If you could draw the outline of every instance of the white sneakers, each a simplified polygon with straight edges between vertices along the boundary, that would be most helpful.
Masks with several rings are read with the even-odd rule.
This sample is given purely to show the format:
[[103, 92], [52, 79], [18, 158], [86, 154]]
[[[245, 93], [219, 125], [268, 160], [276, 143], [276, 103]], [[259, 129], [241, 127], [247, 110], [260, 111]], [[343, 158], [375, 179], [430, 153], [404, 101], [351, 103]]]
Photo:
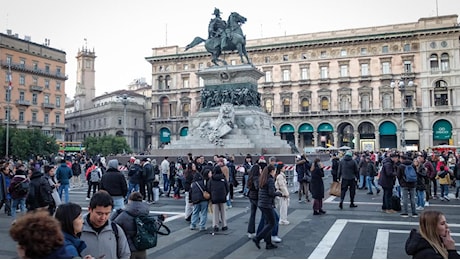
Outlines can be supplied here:
[[280, 220], [279, 223], [279, 225], [288, 225], [291, 223], [289, 221], [285, 220], [286, 221]]
[[283, 240], [277, 236], [272, 236], [271, 238], [272, 242], [273, 242], [279, 243]]
[[415, 208], [417, 209], [415, 210], [424, 210], [424, 207], [419, 206]]
[[247, 235], [249, 239], [251, 239], [257, 236], [256, 235], [255, 233], [248, 233]]

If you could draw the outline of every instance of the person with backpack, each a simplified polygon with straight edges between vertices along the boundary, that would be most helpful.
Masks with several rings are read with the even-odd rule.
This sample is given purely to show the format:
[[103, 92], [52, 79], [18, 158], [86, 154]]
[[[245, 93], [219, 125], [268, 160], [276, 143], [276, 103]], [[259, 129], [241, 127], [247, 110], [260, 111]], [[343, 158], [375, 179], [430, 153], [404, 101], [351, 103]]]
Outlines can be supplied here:
[[[82, 240], [86, 243], [87, 247], [80, 252], [80, 255], [90, 255], [95, 258], [116, 259], [130, 259], [131, 253], [124, 230], [117, 224], [111, 221], [110, 218], [114, 205], [113, 197], [106, 190], [100, 190], [91, 197], [88, 208], [88, 213], [83, 216], [84, 223], [80, 238]], [[112, 159], [108, 164], [109, 169], [107, 175], [115, 164]], [[118, 160], [115, 165], [118, 166]]]
[[101, 163], [96, 163], [88, 169], [88, 173], [86, 177], [88, 184], [87, 195], [86, 200], [90, 200], [91, 190], [92, 188], [93, 192], [93, 196], [99, 189], [99, 185], [103, 175], [100, 166]]
[[436, 178], [439, 182], [440, 188], [441, 188], [440, 193], [440, 200], [442, 201], [447, 200], [445, 201], [450, 201], [450, 198], [448, 197], [449, 191], [449, 186], [451, 182], [450, 177], [450, 172], [451, 172], [448, 166], [441, 166], [441, 167], [437, 174]]
[[29, 189], [30, 182], [22, 165], [17, 168], [14, 176], [8, 188], [8, 190], [11, 195], [12, 200], [11, 215], [12, 219], [16, 219], [16, 210], [19, 204], [19, 206], [21, 213], [26, 213], [26, 199]]
[[401, 217], [408, 217], [408, 204], [410, 199], [412, 217], [418, 217], [418, 214], [416, 213], [415, 194], [415, 188], [417, 181], [417, 176], [416, 169], [414, 168], [412, 160], [406, 155], [400, 155], [400, 159], [401, 163], [398, 167], [397, 173], [397, 177], [402, 190], [402, 195], [403, 205], [402, 210]]
[[48, 181], [42, 172], [38, 170], [34, 169], [30, 178], [30, 183], [29, 190], [28, 194], [26, 198], [26, 206], [28, 211], [32, 211], [40, 208], [47, 209], [50, 213], [54, 213], [53, 206], [53, 200], [51, 195], [52, 191], [51, 187]]
[[427, 178], [427, 172], [426, 167], [425, 169], [422, 159], [421, 161], [422, 156], [418, 155], [413, 161], [414, 168], [416, 169], [417, 175], [416, 189], [417, 199], [417, 205], [416, 210], [424, 210], [425, 206], [425, 202], [424, 200], [426, 187], [425, 183]]
[[128, 192], [125, 198], [129, 198], [130, 194], [134, 191], [139, 192], [139, 187], [142, 176], [142, 170], [140, 164], [140, 159], [135, 159], [134, 163], [129, 167], [128, 176]]

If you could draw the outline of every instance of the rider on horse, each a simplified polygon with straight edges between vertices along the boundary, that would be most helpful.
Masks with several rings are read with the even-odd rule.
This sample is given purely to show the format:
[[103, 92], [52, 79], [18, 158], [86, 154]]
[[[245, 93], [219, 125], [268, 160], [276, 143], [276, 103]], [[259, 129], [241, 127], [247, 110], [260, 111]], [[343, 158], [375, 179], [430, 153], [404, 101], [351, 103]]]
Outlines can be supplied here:
[[216, 8], [215, 7], [213, 15], [215, 15], [215, 18], [211, 19], [211, 20], [208, 27], [208, 37], [209, 39], [214, 38], [219, 39], [220, 37], [221, 43], [221, 50], [225, 48], [226, 46], [226, 40], [227, 36], [226, 29], [227, 25], [225, 21], [221, 19], [220, 13], [221, 15], [220, 9]]

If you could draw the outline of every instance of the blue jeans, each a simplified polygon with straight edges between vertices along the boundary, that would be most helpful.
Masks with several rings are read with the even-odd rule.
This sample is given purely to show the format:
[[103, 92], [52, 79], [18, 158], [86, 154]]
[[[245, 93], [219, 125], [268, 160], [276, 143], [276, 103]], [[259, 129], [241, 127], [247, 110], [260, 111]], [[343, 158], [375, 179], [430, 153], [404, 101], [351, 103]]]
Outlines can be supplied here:
[[243, 188], [243, 193], [244, 195], [248, 195], [249, 189], [247, 186], [248, 180], [248, 175], [244, 175], [243, 177], [245, 181], [245, 186]]
[[359, 189], [363, 189], [366, 185], [365, 184], [365, 178], [366, 176], [360, 174], [359, 187]]
[[374, 186], [376, 190], [376, 191], [380, 191], [380, 189], [376, 186], [374, 181], [374, 177], [368, 176], [366, 176], [367, 185], [368, 187], [369, 193], [373, 193], [372, 186]]
[[392, 208], [392, 200], [391, 200], [393, 192], [393, 188], [388, 188], [382, 187], [383, 189], [382, 206], [382, 210], [391, 210]]
[[[59, 187], [59, 195], [61, 199], [62, 202], [64, 203], [68, 203], [69, 201], [69, 184], [61, 184]], [[64, 190], [64, 201], [62, 198], [62, 194]]]
[[275, 211], [274, 209], [266, 208], [262, 208], [258, 207], [262, 212], [262, 216], [261, 220], [264, 219], [264, 221], [262, 222], [263, 221], [259, 222], [263, 224], [261, 229], [260, 232], [257, 232], [257, 236], [254, 238], [258, 241], [264, 239], [267, 245], [272, 243], [271, 238], [271, 236], [274, 236], [273, 231], [277, 225], [278, 221], [275, 216]]
[[416, 191], [417, 193], [417, 206], [420, 207], [424, 207], [425, 205], [424, 199], [425, 191], [426, 190], [418, 190]]
[[115, 212], [118, 209], [124, 209], [124, 197], [120, 196], [112, 196], [114, 204], [113, 209]]
[[21, 212], [21, 213], [25, 213], [26, 211], [25, 203], [26, 199], [24, 198], [20, 198], [18, 199], [12, 199], [11, 216], [14, 220], [16, 217], [16, 210], [18, 205], [19, 205]]
[[208, 205], [208, 201], [205, 200], [193, 205], [193, 210], [191, 218], [191, 228], [195, 228], [199, 220], [199, 225], [201, 229], [205, 229], [206, 227], [207, 217]]
[[441, 192], [441, 197], [446, 196], [448, 196], [449, 192], [449, 184], [440, 184]]
[[163, 183], [164, 187], [163, 188], [163, 192], [167, 192], [169, 190], [170, 182], [169, 184], [169, 179], [167, 174], [163, 174]]
[[130, 195], [133, 191], [139, 192], [139, 188], [140, 186], [139, 184], [135, 184], [130, 182], [128, 182], [128, 191], [126, 197], [128, 200]]
[[[275, 224], [272, 230], [272, 236], [276, 236], [278, 235], [279, 221], [279, 216], [276, 211], [274, 207], [273, 209], [273, 213], [275, 218]], [[262, 214], [256, 233], [259, 234], [262, 230], [265, 224], [265, 216], [266, 215]], [[262, 210], [261, 207], [260, 209]]]
[[408, 213], [408, 208], [409, 198], [410, 200], [411, 206], [411, 210], [412, 214], [414, 214], [416, 213], [415, 206], [415, 188], [401, 187], [402, 189], [402, 194], [403, 204], [402, 213]]

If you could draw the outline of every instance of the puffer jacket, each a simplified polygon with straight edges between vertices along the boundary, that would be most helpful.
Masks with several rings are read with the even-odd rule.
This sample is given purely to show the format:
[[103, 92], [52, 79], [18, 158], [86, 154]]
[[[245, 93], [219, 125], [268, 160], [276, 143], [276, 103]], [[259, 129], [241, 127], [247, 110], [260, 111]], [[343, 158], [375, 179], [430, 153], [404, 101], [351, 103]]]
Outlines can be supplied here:
[[[407, 254], [412, 256], [414, 260], [415, 259], [443, 259], [442, 255], [437, 252], [429, 243], [426, 239], [422, 237], [420, 233], [416, 229], [412, 229], [408, 238], [405, 245], [405, 250]], [[454, 250], [448, 250], [448, 259], [456, 259], [460, 258], [460, 255]]]
[[[248, 198], [252, 200], [258, 200], [259, 184], [259, 173], [260, 167], [259, 165], [255, 165], [251, 170], [252, 171], [254, 171], [252, 177], [252, 183], [250, 187], [249, 186]], [[251, 177], [251, 174], [249, 174], [249, 177]]]
[[216, 168], [220, 168], [219, 166], [215, 166], [214, 172], [211, 178], [208, 182], [208, 191], [210, 191], [211, 195], [211, 200], [212, 204], [224, 203], [227, 201], [226, 198], [227, 194], [229, 191], [228, 183], [226, 180], [224, 175], [221, 170], [217, 170]]
[[105, 190], [112, 196], [125, 196], [127, 193], [127, 185], [126, 180], [124, 176], [121, 172], [116, 169], [112, 168], [109, 168], [106, 173], [107, 174], [103, 174], [100, 184], [100, 189]]
[[201, 202], [206, 200], [203, 195], [203, 191], [207, 191], [207, 188], [204, 182], [204, 180], [200, 173], [196, 172], [193, 177], [193, 182], [191, 183], [189, 195], [190, 196], [190, 200], [193, 204], [197, 204]]
[[281, 192], [276, 192], [274, 178], [270, 175], [269, 174], [266, 185], [262, 187], [259, 187], [258, 200], [258, 207], [263, 208], [273, 208], [274, 206], [274, 200], [276, 196], [282, 196]]
[[387, 157], [382, 160], [382, 167], [379, 178], [378, 183], [380, 185], [384, 188], [393, 188], [396, 178], [395, 164], [391, 158], [392, 157]]
[[339, 178], [347, 180], [359, 179], [359, 174], [358, 165], [355, 160], [352, 159], [352, 156], [346, 155], [345, 155], [341, 161], [339, 163], [338, 178]]
[[114, 215], [112, 218], [114, 222], [118, 224], [123, 230], [125, 233], [131, 252], [138, 251], [134, 245], [133, 239], [137, 233], [137, 227], [134, 218], [138, 216], [149, 216], [149, 206], [145, 202], [139, 201], [129, 201], [124, 210], [120, 211], [118, 215]]

